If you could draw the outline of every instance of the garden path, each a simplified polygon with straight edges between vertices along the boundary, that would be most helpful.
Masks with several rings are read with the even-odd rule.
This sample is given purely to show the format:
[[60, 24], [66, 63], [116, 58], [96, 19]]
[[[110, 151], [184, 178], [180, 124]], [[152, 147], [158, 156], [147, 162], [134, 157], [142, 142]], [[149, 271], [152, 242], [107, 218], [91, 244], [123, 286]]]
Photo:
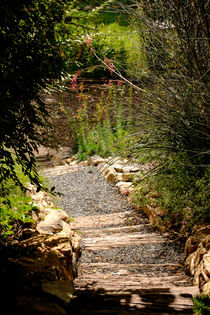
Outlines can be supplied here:
[[78, 269], [78, 276], [75, 282], [75, 292], [69, 307], [69, 314], [116, 314], [122, 315], [130, 313], [135, 314], [193, 314], [191, 297], [198, 293], [198, 288], [193, 286], [190, 277], [185, 274], [184, 269], [183, 244], [166, 233], [160, 233], [151, 226], [143, 213], [135, 211], [125, 198], [118, 194], [116, 187], [106, 183], [103, 177], [93, 168], [65, 165], [46, 169], [42, 172], [49, 178], [51, 183], [60, 196], [60, 203], [64, 210], [73, 217], [72, 228], [82, 235], [82, 254]]

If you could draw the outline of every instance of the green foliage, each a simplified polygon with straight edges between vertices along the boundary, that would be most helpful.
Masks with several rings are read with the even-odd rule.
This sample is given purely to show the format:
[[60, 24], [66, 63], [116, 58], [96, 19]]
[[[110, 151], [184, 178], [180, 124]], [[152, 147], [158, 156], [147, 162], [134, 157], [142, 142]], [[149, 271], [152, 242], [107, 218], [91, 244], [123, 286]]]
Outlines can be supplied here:
[[210, 312], [210, 297], [207, 295], [200, 295], [193, 298], [194, 305], [193, 309], [196, 315], [208, 315]]
[[[149, 79], [144, 81], [141, 103], [139, 105], [139, 128], [135, 135], [136, 143], [130, 151], [131, 155], [135, 154], [143, 162], [154, 159], [155, 165], [159, 165], [142, 183], [147, 186], [148, 192], [152, 189], [158, 190], [161, 196], [157, 203], [167, 209], [167, 214], [161, 219], [165, 221], [170, 220], [175, 228], [184, 233], [190, 232], [194, 224], [204, 224], [209, 222], [209, 156], [210, 139], [209, 134], [209, 108], [207, 104], [209, 96], [209, 75], [208, 66], [209, 56], [207, 32], [208, 25], [206, 19], [208, 8], [207, 1], [185, 1], [185, 3], [164, 0], [152, 1], [139, 1], [140, 9], [133, 12], [129, 11], [139, 27], [139, 32], [148, 67]], [[142, 203], [150, 201], [145, 196], [144, 191], [140, 191], [139, 196]]]
[[106, 157], [120, 151], [124, 150], [126, 147], [126, 135], [128, 135], [129, 123], [122, 120], [123, 103], [124, 93], [124, 88], [122, 88], [119, 99], [117, 99], [115, 86], [113, 85], [109, 87], [109, 92], [107, 98], [105, 98], [102, 92], [100, 102], [96, 104], [95, 112], [91, 117], [88, 111], [88, 98], [83, 93], [83, 87], [80, 87], [80, 92], [79, 96], [81, 103], [81, 107], [76, 111], [78, 112], [69, 114], [68, 110], [63, 103], [63, 109], [68, 118], [69, 124], [75, 135], [75, 144], [74, 148], [76, 155], [79, 160], [85, 160], [92, 155], [97, 154], [103, 157]]
[[[139, 35], [137, 24], [133, 20], [129, 18], [129, 25], [125, 26], [121, 25], [117, 22], [110, 24], [106, 25], [102, 24], [98, 27], [98, 37], [104, 40], [107, 45], [114, 47], [116, 52], [118, 52], [115, 59], [117, 61], [116, 66], [122, 75], [126, 75], [132, 79], [140, 79], [147, 75], [147, 62], [142, 41], [142, 39]], [[119, 58], [118, 54], [123, 56]], [[123, 54], [119, 52], [124, 51], [124, 54]]]
[[57, 79], [65, 68], [64, 60], [61, 54], [62, 37], [61, 34], [66, 31], [62, 26], [62, 22], [65, 17], [68, 1], [58, 0], [44, 0], [36, 1], [32, 0], [16, 1], [13, 0], [9, 1], [3, 0], [0, 5], [0, 9], [2, 13], [0, 24], [0, 39], [1, 43], [0, 62], [0, 100], [1, 104], [0, 111], [0, 164], [1, 168], [0, 179], [0, 190], [4, 189], [3, 185], [8, 178], [12, 178], [18, 185], [22, 186], [14, 170], [14, 164], [17, 163], [22, 166], [24, 173], [28, 175], [31, 181], [39, 186], [39, 179], [36, 171], [35, 164], [34, 152], [41, 141], [42, 136], [40, 130], [46, 126], [46, 121], [47, 113], [41, 96], [40, 91], [48, 86], [53, 80]]
[[[30, 211], [34, 209], [33, 203], [31, 198], [26, 196], [22, 190], [16, 184], [12, 179], [11, 179], [4, 182], [5, 190], [0, 192], [0, 239], [5, 239], [14, 233], [20, 224], [28, 223], [33, 221], [31, 217]], [[15, 169], [17, 178], [24, 184], [29, 181], [29, 178], [24, 175], [19, 167], [16, 164]]]
[[191, 164], [186, 165], [186, 163], [190, 163], [186, 155], [171, 155], [167, 157], [163, 157], [158, 159], [156, 154], [156, 165], [159, 165], [154, 172], [149, 173], [140, 183], [136, 183], [136, 195], [134, 198], [135, 202], [141, 205], [144, 204], [150, 204], [149, 196], [151, 191], [157, 191], [161, 196], [155, 200], [156, 206], [161, 206], [162, 209], [166, 209], [166, 213], [160, 217], [160, 222], [163, 226], [165, 223], [169, 227], [184, 234], [190, 233], [192, 230], [194, 225], [199, 224], [206, 224], [210, 221], [209, 198], [210, 185], [208, 172], [201, 176], [195, 166]]
[[1, 237], [5, 238], [14, 233], [14, 226], [21, 222], [24, 223], [33, 222], [33, 221], [29, 213], [32, 209], [33, 211], [33, 206], [31, 202], [31, 198], [25, 196], [20, 192], [22, 191], [17, 191], [16, 193], [14, 192], [7, 198], [0, 197], [0, 237]]
[[[85, 38], [77, 39], [71, 42], [71, 46], [65, 48], [65, 57], [67, 60], [67, 69], [70, 73], [74, 73], [79, 70], [85, 77], [95, 77], [93, 78], [111, 77], [110, 71], [104, 66], [100, 60], [110, 59], [118, 69], [124, 74], [125, 70], [122, 66], [125, 59], [126, 53], [124, 48], [117, 49], [111, 44], [107, 44], [102, 36], [92, 34], [91, 40], [87, 35]], [[91, 42], [91, 45], [88, 44], [88, 37]], [[95, 55], [96, 53], [99, 59], [97, 59]]]

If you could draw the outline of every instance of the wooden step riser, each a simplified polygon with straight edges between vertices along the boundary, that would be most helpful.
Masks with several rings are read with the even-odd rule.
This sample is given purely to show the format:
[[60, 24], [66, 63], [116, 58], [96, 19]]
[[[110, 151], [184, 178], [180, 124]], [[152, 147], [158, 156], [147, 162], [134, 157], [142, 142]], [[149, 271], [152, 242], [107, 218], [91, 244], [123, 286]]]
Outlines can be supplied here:
[[93, 229], [96, 227], [100, 227], [112, 225], [115, 225], [119, 227], [120, 224], [129, 225], [127, 224], [126, 223], [126, 214], [123, 212], [118, 212], [116, 213], [115, 213], [104, 215], [87, 216], [79, 217], [73, 217], [73, 218], [75, 222], [72, 222], [71, 224], [71, 228], [77, 230], [81, 228], [86, 228], [92, 227]]
[[128, 226], [124, 226], [115, 228], [109, 228], [103, 229], [97, 230], [99, 229], [93, 230], [82, 230], [82, 236], [85, 237], [105, 236], [110, 235], [123, 235], [128, 234], [134, 232], [141, 232], [145, 227], [149, 227], [151, 225], [149, 224], [142, 225], [144, 224], [140, 225]]

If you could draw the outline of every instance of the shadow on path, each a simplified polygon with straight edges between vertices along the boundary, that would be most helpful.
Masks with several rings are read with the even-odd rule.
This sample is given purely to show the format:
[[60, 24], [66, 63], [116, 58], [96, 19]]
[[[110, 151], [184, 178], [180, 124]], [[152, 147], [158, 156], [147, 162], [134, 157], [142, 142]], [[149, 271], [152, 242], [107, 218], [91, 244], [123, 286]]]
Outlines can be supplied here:
[[[95, 290], [86, 288], [88, 289], [82, 289], [76, 290], [76, 294], [73, 298], [69, 306], [68, 311], [68, 315], [87, 314], [99, 314], [124, 315], [132, 313], [133, 314], [173, 314], [193, 314], [191, 298], [191, 294], [172, 294], [168, 288], [138, 289], [124, 291], [120, 289], [118, 293], [117, 289], [113, 292], [100, 289]], [[186, 302], [186, 298], [189, 305], [186, 305], [183, 311], [183, 302]]]

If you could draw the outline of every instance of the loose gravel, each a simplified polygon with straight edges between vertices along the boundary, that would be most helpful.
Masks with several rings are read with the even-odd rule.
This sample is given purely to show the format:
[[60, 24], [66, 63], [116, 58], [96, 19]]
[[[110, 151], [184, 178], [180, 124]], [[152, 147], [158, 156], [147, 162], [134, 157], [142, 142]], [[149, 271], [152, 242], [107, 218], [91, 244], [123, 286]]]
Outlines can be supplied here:
[[134, 208], [126, 202], [127, 201], [117, 192], [117, 188], [107, 183], [101, 175], [95, 170], [91, 170], [87, 167], [82, 170], [75, 173], [64, 174], [62, 175], [49, 177], [50, 181], [55, 187], [55, 191], [61, 196], [61, 200], [58, 204], [68, 213], [73, 217], [82, 216], [101, 214], [107, 214], [111, 213], [128, 211]]
[[86, 251], [83, 252], [81, 263], [93, 263], [97, 260], [98, 263], [105, 262], [121, 264], [153, 264], [174, 263], [178, 263], [182, 264], [184, 259], [183, 250], [182, 246], [179, 247], [169, 244], [165, 243], [161, 244], [133, 245], [125, 246], [108, 250]]

